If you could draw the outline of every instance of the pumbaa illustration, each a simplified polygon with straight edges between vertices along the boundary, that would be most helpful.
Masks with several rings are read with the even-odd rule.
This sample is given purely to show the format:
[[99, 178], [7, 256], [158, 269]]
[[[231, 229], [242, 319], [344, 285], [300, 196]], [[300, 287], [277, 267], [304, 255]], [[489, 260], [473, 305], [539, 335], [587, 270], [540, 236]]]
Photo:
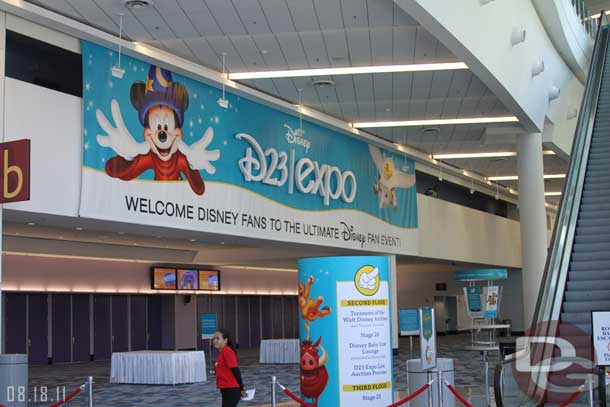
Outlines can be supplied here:
[[305, 341], [301, 342], [300, 353], [300, 388], [302, 396], [312, 400], [314, 406], [317, 407], [319, 398], [327, 386], [329, 377], [328, 372], [325, 366], [328, 359], [328, 354], [321, 345], [322, 337], [319, 337], [317, 341], [312, 344], [310, 338], [309, 326], [305, 325], [307, 332], [307, 336]]

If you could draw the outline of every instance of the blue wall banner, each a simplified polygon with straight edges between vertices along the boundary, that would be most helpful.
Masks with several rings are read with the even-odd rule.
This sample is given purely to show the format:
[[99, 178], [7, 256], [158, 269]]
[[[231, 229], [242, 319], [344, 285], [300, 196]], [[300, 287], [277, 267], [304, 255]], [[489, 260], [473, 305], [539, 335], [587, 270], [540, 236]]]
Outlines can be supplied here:
[[484, 311], [482, 298], [482, 288], [477, 286], [470, 287], [465, 287], [464, 292], [466, 300], [467, 312], [471, 318], [480, 318], [484, 317]]
[[504, 280], [508, 278], [507, 269], [476, 269], [472, 270], [463, 270], [455, 272], [455, 277], [456, 281], [476, 281], [499, 280]]
[[419, 311], [418, 307], [413, 309], [399, 309], [399, 317], [400, 335], [411, 336], [419, 335]]
[[393, 403], [393, 388], [390, 291], [390, 263], [388, 257], [370, 256], [366, 257], [334, 257], [301, 259], [298, 263], [299, 272], [298, 299], [300, 311], [300, 338], [301, 344], [300, 359], [301, 395], [304, 400], [318, 407], [359, 406], [384, 407]]
[[213, 339], [214, 333], [218, 330], [217, 323], [217, 313], [200, 313], [200, 319], [201, 339]]
[[275, 240], [401, 254], [417, 254], [418, 225], [414, 161], [406, 156], [385, 150], [343, 133], [305, 120], [300, 126], [299, 118], [229, 92], [223, 97], [219, 89], [127, 56], [121, 60], [126, 73], [121, 80], [111, 75], [111, 67], [116, 64], [117, 55], [114, 51], [83, 41], [83, 162], [80, 215], [84, 217]]

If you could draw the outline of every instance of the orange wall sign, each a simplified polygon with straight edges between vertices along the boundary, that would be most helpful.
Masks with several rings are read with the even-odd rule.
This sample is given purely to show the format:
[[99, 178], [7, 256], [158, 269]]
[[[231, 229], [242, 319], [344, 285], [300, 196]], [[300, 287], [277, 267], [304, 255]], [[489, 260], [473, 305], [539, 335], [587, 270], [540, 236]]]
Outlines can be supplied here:
[[26, 201], [30, 199], [30, 140], [25, 139], [10, 142], [0, 143], [0, 166], [1, 170], [0, 185], [1, 196], [0, 203], [8, 203], [13, 202]]

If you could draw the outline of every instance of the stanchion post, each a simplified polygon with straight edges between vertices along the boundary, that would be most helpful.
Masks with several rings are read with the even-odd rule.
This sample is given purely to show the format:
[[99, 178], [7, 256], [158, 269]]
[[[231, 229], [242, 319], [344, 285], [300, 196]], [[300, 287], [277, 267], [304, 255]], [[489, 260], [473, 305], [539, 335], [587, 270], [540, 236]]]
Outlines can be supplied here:
[[88, 399], [89, 407], [93, 407], [93, 378], [94, 377], [90, 376], [88, 378]]
[[[433, 407], [432, 396], [432, 386], [431, 386], [427, 388], [428, 398], [428, 407]], [[430, 383], [431, 379], [431, 374], [429, 370], [427, 370], [427, 382]]]
[[439, 407], [443, 407], [443, 384], [442, 371], [439, 365], [438, 370], [438, 392], [439, 404], [438, 402]]
[[490, 406], [489, 382], [489, 365], [488, 354], [486, 350], [484, 350], [483, 353], [484, 362], [484, 366], [485, 372], [484, 371], [485, 384], [486, 406]]
[[589, 401], [590, 407], [595, 407], [594, 397], [593, 382], [593, 375], [591, 374], [592, 375], [588, 375], [588, 385]]
[[272, 407], [276, 407], [276, 396], [275, 392], [276, 388], [276, 376], [273, 376], [272, 379]]

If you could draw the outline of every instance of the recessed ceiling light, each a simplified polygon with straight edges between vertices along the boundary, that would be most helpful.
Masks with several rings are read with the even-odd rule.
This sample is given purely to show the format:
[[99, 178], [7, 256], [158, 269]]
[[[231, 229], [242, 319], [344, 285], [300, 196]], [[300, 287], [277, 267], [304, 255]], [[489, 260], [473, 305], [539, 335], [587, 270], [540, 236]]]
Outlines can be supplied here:
[[123, 235], [126, 233], [123, 231], [118, 232], [119, 235]]
[[545, 192], [544, 196], [561, 196], [561, 191], [552, 191], [550, 192]]
[[195, 242], [198, 240], [196, 239], [189, 239], [190, 242]]
[[[516, 175], [511, 175], [509, 176], [497, 176], [487, 177], [488, 180], [493, 181], [514, 181], [518, 180], [518, 176]], [[545, 174], [543, 179], [561, 179], [566, 177], [566, 174]]]
[[122, 0], [123, 5], [129, 8], [136, 10], [151, 6], [154, 4], [151, 0]]
[[267, 71], [259, 71], [235, 73], [228, 74], [228, 78], [232, 80], [259, 79], [272, 78], [305, 77], [317, 76], [348, 75], [382, 73], [407, 72], [428, 71], [455, 70], [459, 70], [468, 69], [465, 63], [458, 62], [453, 63], [441, 63], [421, 64], [399, 65], [373, 66], [330, 68], [301, 69], [289, 70]]
[[37, 224], [34, 222], [28, 222], [27, 225], [30, 226], [34, 226]]
[[221, 240], [220, 244], [223, 245], [226, 243], [222, 241]]
[[82, 227], [76, 227], [75, 230], [80, 231], [84, 230], [83, 229]]
[[472, 124], [503, 123], [516, 122], [520, 121], [514, 116], [506, 116], [504, 117], [480, 117], [466, 118], [444, 119], [418, 120], [390, 121], [368, 122], [361, 122], [353, 123], [351, 127], [358, 128], [368, 128], [391, 127], [402, 127], [425, 126], [451, 125]]

